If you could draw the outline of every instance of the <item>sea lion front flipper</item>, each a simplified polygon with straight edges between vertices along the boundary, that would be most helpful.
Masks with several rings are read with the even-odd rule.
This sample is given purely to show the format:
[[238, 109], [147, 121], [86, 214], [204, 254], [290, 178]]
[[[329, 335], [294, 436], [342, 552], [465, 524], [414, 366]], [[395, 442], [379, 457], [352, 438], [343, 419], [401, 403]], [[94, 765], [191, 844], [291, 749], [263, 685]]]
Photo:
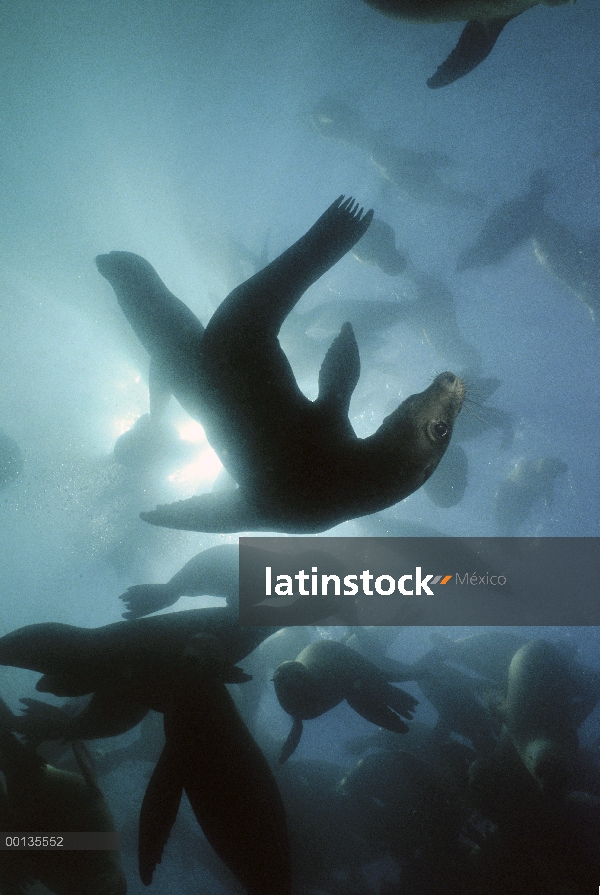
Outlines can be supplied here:
[[140, 877], [145, 886], [150, 885], [157, 864], [161, 862], [163, 852], [177, 815], [183, 791], [183, 782], [178, 772], [178, 763], [172, 749], [165, 745], [149, 782], [140, 810], [139, 829], [138, 861]]
[[346, 322], [328, 350], [321, 366], [318, 381], [319, 391], [317, 402], [347, 416], [349, 411], [351, 397], [360, 377], [360, 359], [358, 347], [351, 324]]
[[409, 729], [398, 715], [411, 719], [418, 702], [415, 697], [400, 688], [394, 687], [390, 684], [385, 684], [381, 687], [354, 689], [352, 693], [346, 696], [346, 700], [353, 709], [368, 721], [378, 726], [397, 733], [407, 733]]
[[217, 333], [219, 338], [215, 343], [215, 350], [221, 351], [223, 338], [239, 337], [242, 332], [246, 340], [250, 333], [260, 332], [262, 338], [277, 335], [284, 321], [304, 292], [345, 255], [367, 231], [373, 217], [373, 210], [365, 212], [353, 199], [340, 196], [302, 237], [263, 269], [232, 291], [216, 310], [207, 327], [204, 348], [209, 351]]
[[447, 58], [438, 68], [434, 75], [427, 80], [427, 85], [434, 89], [446, 86], [461, 78], [475, 68], [488, 56], [505, 26], [514, 16], [495, 18], [485, 22], [469, 21], [465, 27], [456, 46]]
[[[239, 487], [236, 491], [232, 491], [202, 494], [185, 500], [159, 506], [156, 510], [140, 513], [140, 518], [150, 524], [174, 529], [216, 533], [231, 533], [255, 529], [263, 521], [257, 511], [241, 497]], [[269, 526], [265, 525], [265, 531]]]
[[301, 739], [303, 728], [303, 723], [301, 719], [298, 718], [294, 720], [292, 728], [281, 751], [279, 758], [279, 762], [282, 764], [286, 762], [296, 749]]

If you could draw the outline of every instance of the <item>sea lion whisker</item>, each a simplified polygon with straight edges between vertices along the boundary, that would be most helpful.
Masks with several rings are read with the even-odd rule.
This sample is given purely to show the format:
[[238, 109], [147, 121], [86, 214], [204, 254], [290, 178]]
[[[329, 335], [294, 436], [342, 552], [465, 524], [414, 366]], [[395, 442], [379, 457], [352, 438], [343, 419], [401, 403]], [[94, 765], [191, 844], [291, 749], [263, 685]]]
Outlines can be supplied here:
[[[494, 425], [488, 420], [484, 417], [476, 413], [470, 405], [477, 402], [473, 402], [469, 399], [465, 398], [463, 400], [463, 406], [466, 412], [468, 412], [480, 422], [491, 429]], [[481, 405], [475, 405], [478, 406], [483, 406]]]

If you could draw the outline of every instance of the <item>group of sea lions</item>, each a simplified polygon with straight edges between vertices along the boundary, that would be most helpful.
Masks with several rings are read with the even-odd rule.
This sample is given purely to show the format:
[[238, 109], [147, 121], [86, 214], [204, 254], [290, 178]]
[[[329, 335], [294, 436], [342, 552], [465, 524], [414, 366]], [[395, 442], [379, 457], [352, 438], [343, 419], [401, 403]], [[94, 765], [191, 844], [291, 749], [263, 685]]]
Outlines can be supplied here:
[[[599, 851], [585, 829], [600, 829], [600, 769], [591, 760], [585, 787], [579, 787], [582, 758], [577, 731], [600, 697], [600, 678], [560, 645], [496, 632], [457, 643], [441, 638], [415, 663], [387, 656], [390, 637], [352, 624], [340, 640], [317, 637], [313, 626], [332, 609], [326, 600], [297, 601], [297, 629], [281, 629], [277, 610], [256, 607], [255, 625], [239, 626], [237, 547], [221, 544], [198, 554], [165, 584], [133, 585], [123, 595], [126, 620], [98, 628], [52, 623], [29, 625], [0, 637], [0, 664], [39, 672], [38, 691], [67, 699], [61, 708], [26, 697], [24, 715], [16, 716], [0, 701], [0, 826], [16, 832], [114, 832], [115, 824], [81, 742], [113, 737], [144, 725], [140, 742], [113, 752], [112, 769], [127, 758], [150, 760], [154, 767], [139, 806], [137, 850], [140, 879], [151, 885], [185, 795], [213, 852], [249, 895], [363, 895], [370, 890], [365, 867], [390, 859], [395, 873], [381, 880], [380, 893], [476, 895], [583, 895], [599, 875]], [[459, 502], [468, 476], [466, 453], [451, 437], [467, 438], [457, 418], [472, 380], [489, 397], [498, 381], [481, 378], [481, 356], [459, 331], [452, 295], [442, 282], [411, 265], [389, 224], [340, 195], [300, 239], [271, 262], [257, 258], [255, 271], [220, 304], [205, 328], [187, 306], [170, 292], [148, 261], [132, 252], [113, 251], [95, 260], [150, 359], [150, 410], [115, 445], [115, 460], [128, 469], [183, 460], [190, 450], [163, 418], [171, 394], [203, 427], [232, 485], [140, 514], [153, 526], [220, 534], [254, 531], [312, 534], [391, 507], [423, 486], [440, 507]], [[596, 311], [598, 306], [597, 239], [579, 240], [543, 211], [548, 176], [535, 174], [528, 192], [492, 213], [476, 242], [458, 258], [458, 271], [501, 261], [516, 245], [532, 238], [538, 259]], [[376, 432], [357, 438], [348, 416], [361, 369], [356, 333], [361, 325], [372, 339], [397, 320], [409, 325], [462, 371], [439, 373], [428, 387], [392, 408]], [[307, 289], [349, 252], [389, 277], [405, 276], [415, 290], [413, 301], [351, 304], [315, 308], [302, 323], [305, 331], [335, 317], [335, 333], [319, 370], [317, 399], [304, 396], [278, 339], [282, 327]], [[337, 100], [323, 99], [311, 114], [316, 131], [364, 150], [390, 188], [406, 199], [454, 208], [478, 209], [481, 197], [451, 182], [446, 155], [398, 147], [385, 132], [369, 129], [359, 114]], [[450, 85], [487, 57], [507, 23], [536, 4], [530, 0], [365, 0], [383, 14], [408, 22], [467, 22], [456, 47], [427, 83], [434, 88]], [[20, 895], [35, 881], [58, 895], [124, 895], [127, 885], [117, 850], [0, 852], [0, 895]], [[300, 758], [303, 722], [344, 709], [344, 704], [377, 729], [347, 747], [360, 757], [350, 769]], [[500, 533], [511, 535], [539, 496], [551, 499], [553, 479], [567, 471], [561, 460], [543, 459], [519, 463], [495, 499]], [[283, 743], [261, 722], [262, 701], [276, 698], [293, 725]], [[10, 437], [0, 437], [0, 488], [22, 470], [22, 455]], [[227, 605], [145, 617], [171, 606], [183, 595], [223, 597]], [[43, 752], [53, 742], [72, 743], [77, 770], [57, 767]], [[412, 721], [417, 705], [426, 701], [436, 710], [435, 724]], [[487, 407], [488, 416], [510, 441], [513, 425], [501, 412]], [[418, 696], [395, 684], [416, 683]], [[332, 740], [344, 739], [333, 725]]]
[[[44, 672], [37, 689], [57, 694], [94, 693], [88, 706], [60, 709], [28, 698], [26, 715], [16, 717], [4, 706], [0, 719], [0, 767], [7, 783], [0, 804], [5, 822], [38, 832], [50, 822], [100, 830], [115, 829], [81, 747], [76, 747], [79, 773], [57, 770], [15, 737], [14, 729], [30, 743], [110, 737], [135, 725], [153, 708], [164, 716], [164, 739], [151, 735], [115, 755], [116, 762], [142, 755], [156, 763], [139, 810], [139, 867], [142, 880], [150, 885], [185, 792], [213, 850], [251, 895], [317, 891], [335, 894], [370, 892], [364, 869], [372, 861], [392, 860], [404, 883], [398, 889], [392, 872], [380, 891], [427, 895], [436, 889], [457, 895], [515, 893], [583, 893], [600, 866], [600, 851], [590, 843], [589, 828], [600, 828], [600, 768], [596, 757], [580, 749], [578, 729], [600, 699], [600, 673], [578, 661], [568, 643], [533, 640], [511, 632], [491, 631], [456, 641], [432, 634], [432, 648], [413, 663], [386, 656], [387, 649], [402, 636], [399, 629], [349, 628], [342, 640], [316, 639], [314, 629], [240, 629], [230, 608], [193, 610], [93, 629], [77, 629], [67, 625], [30, 625], [0, 639], [0, 663]], [[123, 895], [125, 883], [116, 852], [101, 852], [78, 871], [77, 851], [54, 865], [27, 854], [0, 859], [0, 892], [11, 895], [22, 874], [43, 880], [56, 893], [82, 893], [69, 875], [80, 871], [97, 895]], [[290, 755], [297, 749], [303, 721], [331, 712], [343, 700], [372, 724], [372, 732], [345, 742], [352, 767]], [[260, 714], [260, 703], [270, 688], [295, 723], [283, 749]], [[438, 715], [434, 724], [411, 720], [419, 699], [389, 681], [415, 681]], [[250, 654], [246, 663], [260, 684], [257, 698], [247, 703], [242, 696], [253, 681], [237, 664]], [[339, 723], [328, 735], [344, 747], [345, 733]], [[71, 813], [81, 801], [83, 814], [77, 823]], [[100, 773], [110, 752], [98, 758]], [[227, 559], [221, 589], [227, 590]]]

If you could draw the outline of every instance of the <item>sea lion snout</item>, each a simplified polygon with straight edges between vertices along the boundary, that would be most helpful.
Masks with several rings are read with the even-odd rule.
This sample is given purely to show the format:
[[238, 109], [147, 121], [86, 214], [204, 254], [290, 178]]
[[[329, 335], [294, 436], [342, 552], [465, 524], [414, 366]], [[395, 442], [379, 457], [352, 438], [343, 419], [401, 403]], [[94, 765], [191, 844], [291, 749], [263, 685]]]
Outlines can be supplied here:
[[436, 383], [441, 387], [445, 388], [451, 391], [456, 391], [459, 395], [460, 393], [461, 401], [464, 396], [466, 389], [464, 382], [457, 376], [451, 372], [447, 371], [439, 375], [433, 382]]

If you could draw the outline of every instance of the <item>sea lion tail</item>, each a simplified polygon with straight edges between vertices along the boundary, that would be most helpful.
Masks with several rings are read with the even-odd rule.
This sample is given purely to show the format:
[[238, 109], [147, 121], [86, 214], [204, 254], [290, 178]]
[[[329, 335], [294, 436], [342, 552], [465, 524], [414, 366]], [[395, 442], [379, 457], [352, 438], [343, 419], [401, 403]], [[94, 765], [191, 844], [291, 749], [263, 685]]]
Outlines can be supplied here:
[[465, 27], [456, 46], [447, 58], [438, 68], [434, 75], [427, 80], [427, 86], [433, 89], [447, 86], [467, 74], [475, 68], [489, 55], [502, 31], [513, 16], [499, 18], [495, 18], [487, 22], [469, 21]]

